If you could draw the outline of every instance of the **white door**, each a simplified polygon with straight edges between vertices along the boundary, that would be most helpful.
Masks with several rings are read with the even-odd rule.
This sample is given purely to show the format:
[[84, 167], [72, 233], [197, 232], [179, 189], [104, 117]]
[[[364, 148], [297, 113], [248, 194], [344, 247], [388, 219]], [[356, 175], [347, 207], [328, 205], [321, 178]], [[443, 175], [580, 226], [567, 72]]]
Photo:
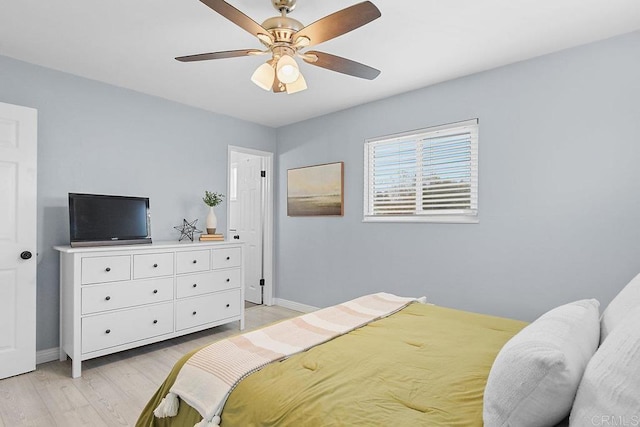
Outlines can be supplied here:
[[36, 357], [35, 341], [36, 337], [36, 206], [37, 124], [37, 111], [29, 108], [0, 103], [0, 379], [34, 370]]
[[263, 158], [256, 155], [238, 152], [231, 152], [230, 159], [229, 232], [230, 239], [238, 239], [245, 242], [245, 300], [258, 304], [262, 304], [262, 287], [259, 282], [263, 277], [263, 193], [262, 189], [263, 181], [261, 174], [263, 167]]

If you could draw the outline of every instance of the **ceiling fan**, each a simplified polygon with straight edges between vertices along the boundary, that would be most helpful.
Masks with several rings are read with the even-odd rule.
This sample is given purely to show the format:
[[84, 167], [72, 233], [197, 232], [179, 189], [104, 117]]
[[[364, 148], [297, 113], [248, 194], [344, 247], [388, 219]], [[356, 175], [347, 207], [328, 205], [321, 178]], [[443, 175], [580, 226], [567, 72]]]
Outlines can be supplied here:
[[272, 55], [269, 60], [256, 69], [251, 78], [254, 83], [263, 89], [279, 93], [286, 92], [290, 94], [304, 90], [308, 87], [294, 58], [298, 57], [307, 63], [330, 70], [357, 77], [372, 80], [380, 74], [379, 70], [351, 60], [319, 51], [303, 51], [303, 49], [322, 43], [358, 28], [380, 17], [381, 13], [377, 7], [368, 0], [346, 8], [318, 20], [307, 26], [287, 15], [296, 7], [296, 0], [272, 0], [273, 5], [282, 15], [266, 19], [261, 25], [225, 1], [221, 0], [199, 0], [213, 10], [255, 36], [266, 48], [265, 50], [247, 49], [207, 53], [177, 57], [178, 61], [187, 62], [258, 55]]

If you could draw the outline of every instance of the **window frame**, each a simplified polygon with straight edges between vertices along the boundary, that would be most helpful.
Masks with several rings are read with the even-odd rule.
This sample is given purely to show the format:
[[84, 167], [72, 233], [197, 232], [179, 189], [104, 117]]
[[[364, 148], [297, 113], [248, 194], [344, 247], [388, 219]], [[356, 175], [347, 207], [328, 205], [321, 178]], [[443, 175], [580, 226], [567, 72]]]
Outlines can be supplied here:
[[[366, 139], [364, 145], [364, 185], [363, 222], [417, 222], [440, 223], [479, 223], [478, 208], [479, 201], [478, 192], [479, 188], [478, 173], [479, 166], [478, 162], [479, 142], [479, 122], [478, 118], [469, 120], [425, 128], [373, 138]], [[378, 215], [370, 214], [370, 201], [372, 172], [370, 168], [370, 151], [372, 146], [388, 143], [397, 143], [414, 140], [422, 140], [430, 137], [443, 136], [447, 134], [453, 134], [457, 131], [470, 129], [470, 141], [471, 155], [470, 180], [472, 196], [472, 206], [469, 212], [452, 212], [424, 211], [420, 214], [414, 213], [407, 215]], [[417, 153], [416, 160], [422, 155]], [[415, 204], [419, 203], [418, 197]]]

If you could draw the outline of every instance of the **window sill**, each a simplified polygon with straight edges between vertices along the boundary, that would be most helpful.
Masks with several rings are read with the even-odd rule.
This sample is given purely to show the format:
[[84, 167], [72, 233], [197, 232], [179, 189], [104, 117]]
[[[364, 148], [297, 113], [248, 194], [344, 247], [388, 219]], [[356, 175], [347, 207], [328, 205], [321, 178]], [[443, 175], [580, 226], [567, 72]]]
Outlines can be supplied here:
[[440, 215], [438, 216], [365, 216], [362, 222], [395, 223], [447, 223], [470, 224], [475, 224], [479, 223], [479, 219], [477, 216], [457, 215]]

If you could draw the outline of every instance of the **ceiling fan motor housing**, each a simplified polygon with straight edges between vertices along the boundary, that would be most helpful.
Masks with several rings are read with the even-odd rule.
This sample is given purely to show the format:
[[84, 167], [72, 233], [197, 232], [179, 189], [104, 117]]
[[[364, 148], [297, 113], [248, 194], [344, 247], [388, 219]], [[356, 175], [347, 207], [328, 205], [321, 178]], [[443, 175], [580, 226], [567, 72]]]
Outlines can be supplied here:
[[275, 17], [269, 18], [263, 22], [262, 26], [271, 33], [276, 43], [291, 43], [293, 35], [304, 27], [302, 23], [292, 18], [278, 16], [280, 17]]

